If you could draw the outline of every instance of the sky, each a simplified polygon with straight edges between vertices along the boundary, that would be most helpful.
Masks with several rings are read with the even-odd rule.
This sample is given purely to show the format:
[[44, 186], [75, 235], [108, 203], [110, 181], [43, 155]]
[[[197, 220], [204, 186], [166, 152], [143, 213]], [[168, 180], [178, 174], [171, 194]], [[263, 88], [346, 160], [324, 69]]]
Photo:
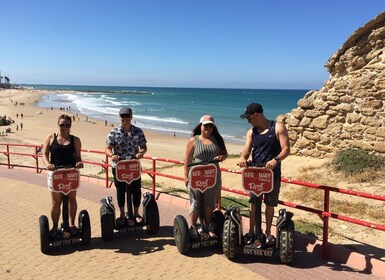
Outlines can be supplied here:
[[270, 89], [319, 89], [330, 75], [324, 65], [333, 53], [337, 51], [353, 32], [385, 10], [385, 3], [381, 0], [268, 0], [116, 0], [102, 1], [98, 0], [0, 0], [0, 71], [11, 79], [11, 83], [26, 84], [92, 85], [123, 86], [190, 87]]

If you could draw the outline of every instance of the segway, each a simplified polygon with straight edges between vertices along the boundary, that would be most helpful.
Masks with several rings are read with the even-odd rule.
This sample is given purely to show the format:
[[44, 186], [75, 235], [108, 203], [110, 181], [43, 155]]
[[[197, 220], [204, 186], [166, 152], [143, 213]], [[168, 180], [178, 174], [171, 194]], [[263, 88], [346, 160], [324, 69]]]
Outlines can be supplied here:
[[208, 231], [209, 221], [206, 221], [204, 213], [205, 213], [205, 207], [203, 201], [203, 194], [206, 190], [215, 186], [217, 175], [217, 167], [214, 163], [219, 162], [218, 160], [208, 161], [187, 164], [190, 166], [189, 177], [190, 178], [189, 187], [194, 190], [199, 190], [198, 195], [199, 195], [198, 199], [200, 207], [199, 212], [199, 222], [196, 227], [198, 235], [197, 237], [191, 236], [187, 222], [184, 216], [178, 214], [174, 220], [174, 227], [173, 229], [175, 241], [178, 251], [182, 254], [186, 254], [190, 248], [198, 248], [215, 246], [220, 244], [224, 220], [224, 214], [219, 210], [213, 211], [212, 219], [211, 222], [215, 225], [214, 227], [215, 237], [210, 237]]
[[[148, 233], [154, 234], [158, 232], [160, 222], [158, 206], [156, 201], [154, 195], [149, 192], [143, 193], [143, 222], [137, 222], [133, 214], [133, 208], [130, 188], [127, 186], [128, 198], [127, 205], [128, 203], [128, 211], [123, 222], [116, 219], [115, 210], [112, 197], [108, 196], [101, 200], [102, 205], [100, 209], [101, 229], [101, 235], [103, 240], [107, 241], [113, 239], [114, 230], [121, 232], [143, 231], [146, 227]], [[136, 159], [124, 159], [117, 162], [115, 171], [117, 180], [129, 184], [133, 181], [139, 179], [141, 176], [141, 168], [140, 161]]]
[[243, 237], [242, 218], [239, 207], [232, 207], [226, 211], [225, 218], [222, 243], [224, 254], [230, 259], [234, 259], [240, 251], [245, 254], [266, 257], [278, 256], [281, 262], [287, 264], [292, 263], [294, 256], [294, 222], [292, 221], [293, 213], [286, 211], [286, 209], [279, 209], [276, 230], [276, 239], [274, 244], [267, 244], [266, 239], [266, 235], [262, 233], [262, 194], [271, 192], [273, 189], [273, 171], [269, 169], [258, 167], [247, 167], [242, 171], [243, 185], [244, 190], [252, 193], [256, 196], [255, 219], [255, 226], [253, 240], [252, 244], [247, 244]]
[[53, 191], [62, 193], [63, 197], [62, 206], [62, 216], [63, 222], [54, 235], [50, 234], [49, 228], [49, 224], [47, 216], [43, 215], [39, 217], [41, 253], [47, 254], [50, 249], [78, 243], [85, 245], [89, 244], [91, 239], [91, 228], [89, 215], [86, 210], [80, 210], [78, 218], [78, 228], [71, 229], [69, 225], [68, 194], [79, 187], [80, 172], [72, 166], [68, 167], [61, 166], [56, 168], [52, 173], [53, 187]]

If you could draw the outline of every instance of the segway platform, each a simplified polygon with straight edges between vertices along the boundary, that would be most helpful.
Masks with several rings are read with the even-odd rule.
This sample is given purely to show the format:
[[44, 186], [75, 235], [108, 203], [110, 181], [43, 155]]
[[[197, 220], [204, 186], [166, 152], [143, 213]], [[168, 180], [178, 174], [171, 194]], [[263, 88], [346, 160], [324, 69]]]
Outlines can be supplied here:
[[[199, 222], [196, 227], [196, 236], [190, 235], [188, 224], [184, 216], [178, 215], [174, 220], [174, 237], [179, 253], [186, 254], [191, 247], [192, 249], [209, 247], [219, 245], [221, 240], [220, 236], [222, 232], [224, 217], [223, 213], [219, 210], [215, 210], [213, 213], [212, 220], [215, 225], [217, 236], [211, 238], [208, 232], [208, 225], [209, 221], [205, 221], [202, 214], [203, 212], [201, 208], [199, 217], [200, 221], [200, 225]], [[203, 207], [203, 198], [202, 194], [207, 190], [215, 186], [216, 185], [217, 171], [217, 166], [213, 163], [219, 161], [209, 161], [209, 162], [189, 164], [190, 168], [189, 175], [190, 180], [189, 185], [191, 189], [199, 191], [200, 206]]]
[[[157, 203], [153, 194], [147, 192], [143, 194], [143, 222], [138, 223], [133, 215], [131, 199], [127, 202], [129, 206], [129, 212], [127, 212], [124, 220], [116, 219], [115, 208], [112, 197], [108, 196], [101, 200], [102, 205], [100, 209], [101, 227], [101, 231], [102, 239], [106, 241], [113, 239], [114, 230], [121, 232], [130, 232], [147, 230], [148, 233], [154, 234], [158, 232], [160, 222], [159, 219], [159, 212]], [[141, 176], [141, 168], [140, 161], [136, 159], [132, 159], [128, 160], [122, 160], [116, 163], [116, 176], [117, 180], [129, 184], [133, 181], [139, 179]]]
[[253, 240], [250, 245], [244, 239], [242, 221], [242, 217], [239, 208], [235, 207], [231, 207], [226, 213], [225, 218], [222, 244], [225, 255], [230, 259], [234, 259], [240, 250], [245, 254], [266, 257], [279, 256], [281, 263], [288, 263], [292, 262], [294, 254], [294, 243], [293, 239], [294, 233], [294, 224], [291, 219], [293, 214], [285, 209], [280, 209], [277, 221], [277, 230], [276, 234], [277, 238], [273, 244], [266, 243], [266, 235], [262, 233], [262, 221], [261, 216], [262, 198], [262, 194], [272, 192], [274, 185], [273, 171], [269, 169], [258, 167], [248, 167], [242, 170], [242, 183], [244, 190], [254, 194], [256, 197], [256, 213], [255, 230]]

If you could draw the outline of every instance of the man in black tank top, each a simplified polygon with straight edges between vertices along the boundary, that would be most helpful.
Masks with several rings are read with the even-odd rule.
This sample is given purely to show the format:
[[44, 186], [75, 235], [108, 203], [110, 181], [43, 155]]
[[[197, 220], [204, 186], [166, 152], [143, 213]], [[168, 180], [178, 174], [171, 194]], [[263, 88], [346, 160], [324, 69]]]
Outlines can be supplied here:
[[[265, 216], [266, 220], [266, 230], [267, 242], [274, 243], [274, 238], [271, 234], [271, 227], [274, 214], [274, 209], [278, 204], [278, 200], [280, 187], [281, 171], [281, 161], [285, 159], [290, 153], [290, 144], [287, 130], [284, 124], [281, 122], [267, 120], [263, 113], [262, 105], [255, 103], [251, 103], [246, 108], [244, 113], [239, 117], [246, 118], [253, 127], [247, 132], [245, 145], [240, 158], [239, 166], [243, 167], [247, 167], [247, 160], [252, 152], [252, 162], [257, 165], [273, 170], [274, 176], [274, 187], [272, 192], [265, 195], [264, 202], [266, 206]], [[255, 217], [254, 218], [255, 208], [255, 203], [251, 203], [251, 207], [249, 236], [253, 236]], [[253, 202], [256, 196], [252, 195], [250, 200]]]

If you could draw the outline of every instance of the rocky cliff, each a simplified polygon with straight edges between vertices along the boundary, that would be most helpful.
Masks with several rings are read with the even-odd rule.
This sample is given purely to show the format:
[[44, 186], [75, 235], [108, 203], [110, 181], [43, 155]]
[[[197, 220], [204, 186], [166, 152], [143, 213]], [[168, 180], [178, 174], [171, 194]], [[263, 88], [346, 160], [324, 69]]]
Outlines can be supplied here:
[[354, 32], [338, 51], [332, 55], [325, 65], [331, 75], [319, 91], [309, 91], [304, 97], [298, 101], [298, 108], [294, 109], [290, 113], [285, 115], [283, 119], [288, 129], [293, 154], [320, 157], [351, 147], [361, 148], [370, 151], [385, 154], [385, 12], [384, 12]]

